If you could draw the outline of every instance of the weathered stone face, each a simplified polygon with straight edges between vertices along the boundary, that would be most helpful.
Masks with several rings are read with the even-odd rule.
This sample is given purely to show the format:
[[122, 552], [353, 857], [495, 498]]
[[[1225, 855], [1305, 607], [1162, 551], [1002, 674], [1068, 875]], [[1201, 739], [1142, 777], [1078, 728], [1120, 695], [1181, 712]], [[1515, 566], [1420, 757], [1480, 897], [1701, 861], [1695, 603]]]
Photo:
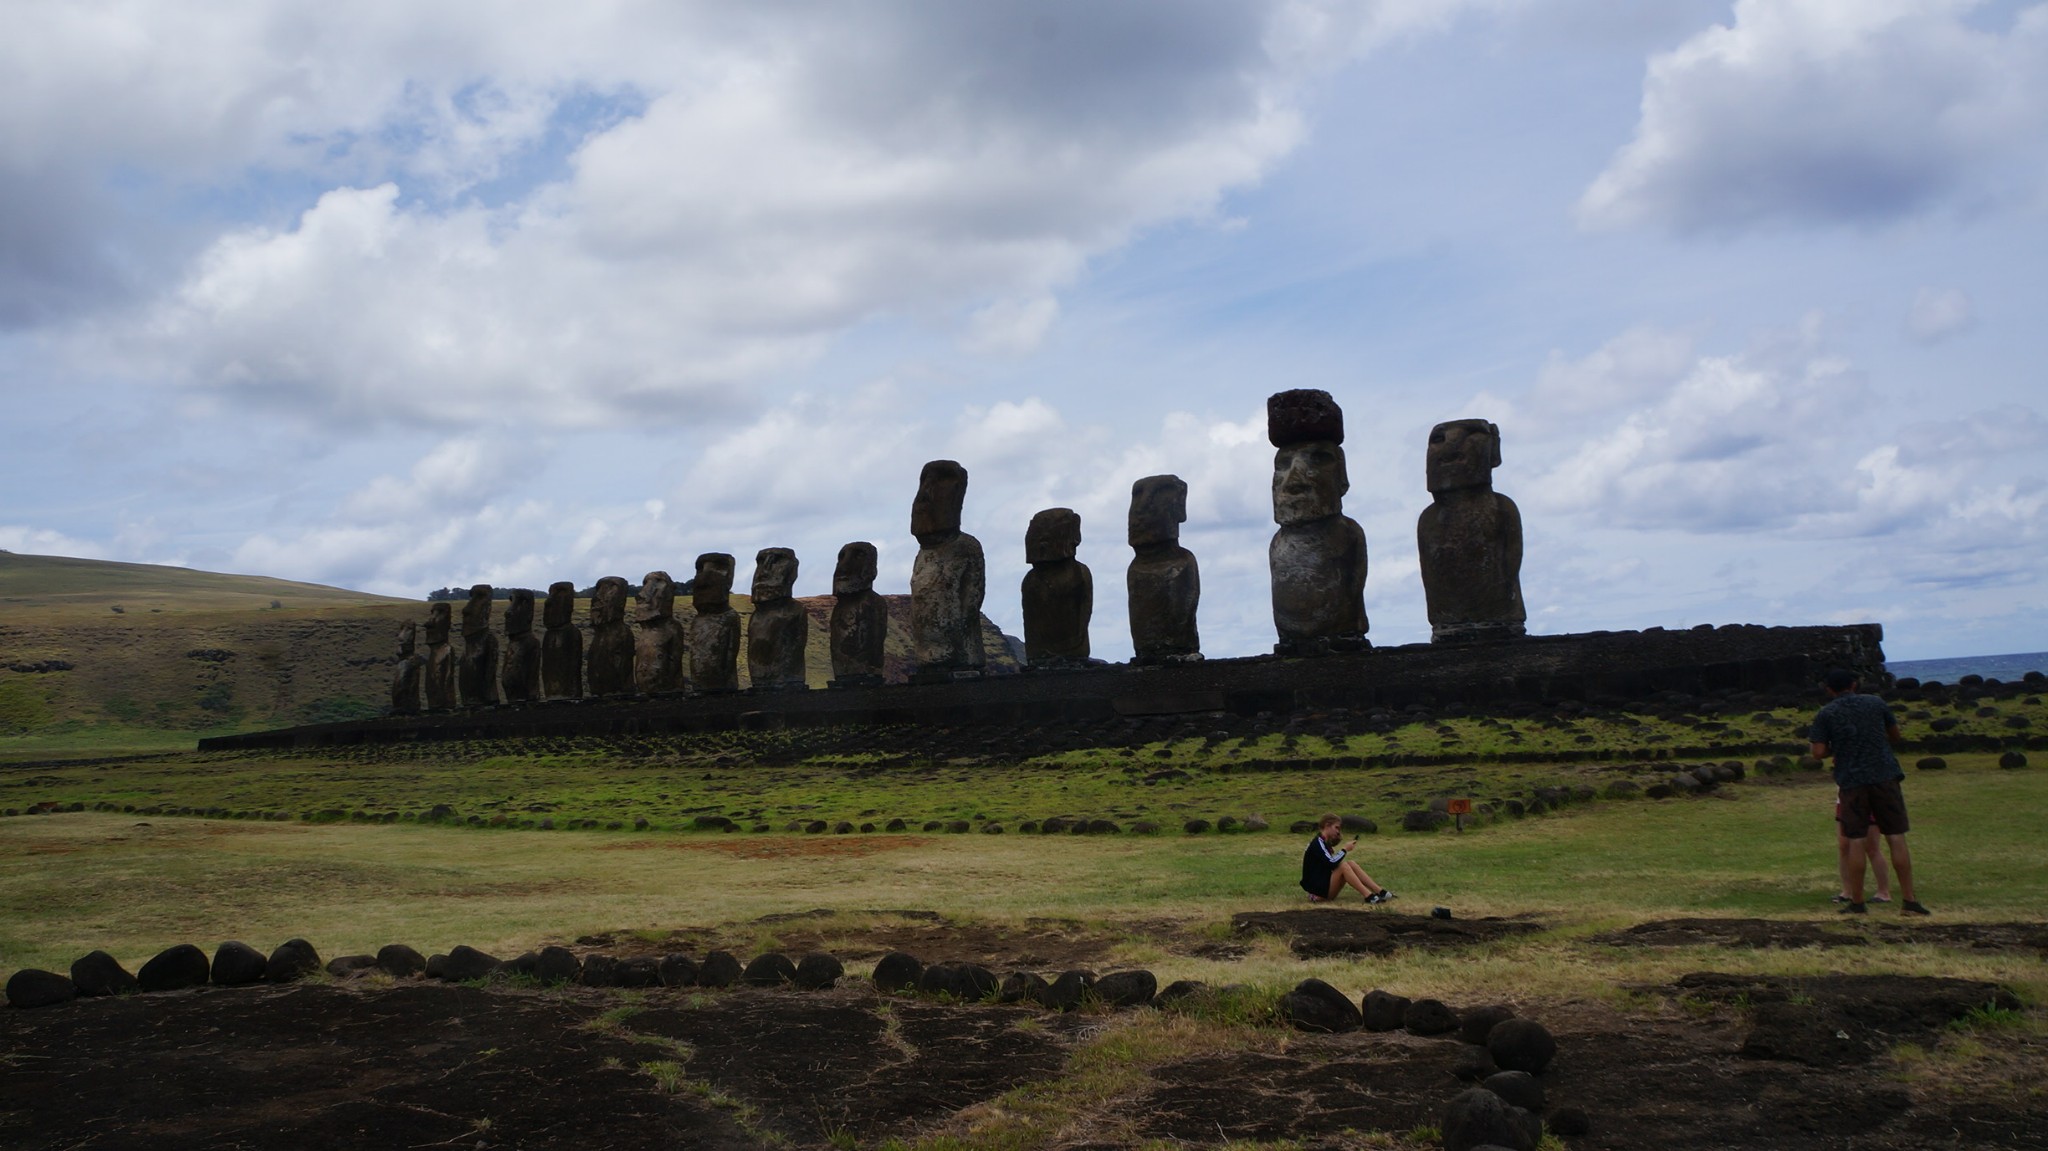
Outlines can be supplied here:
[[628, 585], [622, 577], [611, 576], [600, 579], [593, 589], [590, 610], [590, 619], [594, 628], [623, 623]]
[[874, 544], [864, 541], [856, 541], [844, 545], [839, 551], [833, 579], [834, 595], [845, 596], [870, 591], [877, 576], [878, 564], [878, 551]]
[[[463, 651], [457, 669], [458, 687], [462, 703], [469, 706], [499, 703], [499, 646], [497, 638], [488, 628], [488, 610], [482, 613], [486, 625], [484, 630], [477, 632], [465, 631]], [[484, 603], [488, 605], [489, 588], [485, 585], [478, 585], [485, 588]], [[465, 611], [465, 629], [472, 616]], [[473, 589], [471, 603], [476, 602], [477, 594]]]
[[1187, 485], [1176, 475], [1156, 475], [1134, 481], [1127, 525], [1128, 543], [1135, 549], [1179, 543], [1179, 525], [1185, 522]]
[[493, 602], [493, 588], [487, 584], [478, 584], [471, 587], [462, 614], [462, 634], [466, 637], [488, 632]]
[[528, 634], [532, 631], [535, 606], [535, 594], [529, 589], [516, 589], [510, 593], [505, 616], [505, 630], [508, 637]]
[[403, 659], [414, 656], [416, 647], [416, 625], [409, 621], [402, 624], [398, 630], [398, 656]]
[[416, 714], [421, 708], [421, 677], [426, 661], [415, 652], [416, 627], [412, 622], [401, 624], [398, 633], [398, 660], [391, 683], [390, 701], [392, 714]]
[[1342, 496], [1348, 491], [1348, 479], [1343, 448], [1332, 441], [1318, 440], [1285, 446], [1276, 450], [1272, 486], [1272, 497], [1275, 522], [1287, 526], [1301, 525], [1342, 513]]
[[674, 585], [666, 571], [652, 571], [645, 574], [638, 597], [636, 617], [639, 622], [646, 623], [673, 617]]
[[673, 619], [674, 584], [666, 571], [652, 571], [643, 576], [638, 611], [639, 625], [634, 634], [634, 686], [643, 693], [679, 691], [684, 687], [683, 668], [687, 652], [683, 627]]
[[559, 581], [550, 585], [544, 608], [543, 621], [547, 629], [567, 627], [572, 624], [576, 595], [575, 583], [568, 581]]
[[1025, 541], [1027, 563], [1034, 564], [1058, 560], [1071, 560], [1076, 556], [1081, 540], [1081, 521], [1078, 514], [1067, 508], [1044, 509], [1034, 515], [1028, 526]]
[[452, 609], [450, 604], [444, 601], [430, 604], [428, 617], [424, 626], [425, 642], [430, 646], [444, 645], [449, 642], [452, 618]]
[[791, 599], [798, 572], [798, 559], [792, 548], [764, 548], [757, 553], [755, 570], [751, 587], [751, 595], [758, 607], [763, 603]]
[[1427, 490], [1434, 493], [1477, 487], [1491, 487], [1493, 470], [1501, 463], [1498, 426], [1484, 419], [1463, 419], [1440, 423], [1433, 428], [1428, 443], [1426, 461]]
[[726, 553], [705, 553], [697, 557], [693, 587], [693, 604], [699, 614], [731, 611], [730, 597], [736, 566], [735, 557]]
[[921, 543], [938, 542], [946, 535], [960, 531], [968, 478], [967, 470], [955, 461], [939, 460], [927, 463], [921, 471], [919, 488], [913, 502], [911, 532]]
[[590, 610], [592, 627], [587, 660], [587, 689], [590, 694], [599, 696], [629, 693], [634, 689], [635, 643], [633, 632], [624, 619], [628, 585], [622, 577], [609, 576], [599, 580], [593, 590]]

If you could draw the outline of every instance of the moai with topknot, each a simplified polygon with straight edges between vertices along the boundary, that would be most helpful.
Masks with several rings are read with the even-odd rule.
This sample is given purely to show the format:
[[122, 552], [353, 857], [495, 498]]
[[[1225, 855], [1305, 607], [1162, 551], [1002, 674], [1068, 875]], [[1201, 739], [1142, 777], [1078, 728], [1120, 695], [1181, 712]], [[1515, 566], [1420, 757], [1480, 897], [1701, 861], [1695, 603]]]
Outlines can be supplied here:
[[452, 607], [447, 601], [431, 603], [424, 630], [427, 647], [423, 684], [426, 707], [431, 710], [445, 710], [457, 706], [456, 675], [456, 659], [450, 643]]
[[499, 701], [497, 680], [499, 648], [497, 639], [490, 626], [494, 588], [487, 584], [472, 585], [462, 613], [462, 631], [464, 646], [458, 668], [458, 685], [462, 704], [466, 706], [494, 704]]
[[1180, 524], [1185, 522], [1187, 486], [1177, 475], [1157, 475], [1134, 481], [1127, 525], [1129, 544], [1136, 554], [1127, 570], [1129, 619], [1136, 665], [1190, 662], [1202, 660], [1197, 624], [1200, 589], [1199, 568], [1194, 554], [1179, 543]]
[[1037, 512], [1028, 525], [1025, 542], [1029, 570], [1022, 582], [1022, 614], [1027, 666], [1037, 670], [1055, 670], [1087, 666], [1090, 652], [1088, 628], [1092, 613], [1092, 573], [1076, 556], [1081, 540], [1080, 516], [1068, 508], [1052, 508]]
[[696, 613], [689, 630], [690, 678], [693, 689], [703, 692], [733, 691], [738, 689], [737, 665], [741, 639], [741, 623], [730, 602], [735, 566], [734, 556], [724, 553], [704, 553], [697, 558], [692, 597]]
[[754, 610], [747, 628], [748, 663], [751, 687], [758, 691], [806, 690], [806, 648], [810, 629], [808, 613], [792, 596], [798, 572], [798, 559], [793, 549], [773, 547], [758, 551], [751, 588]]
[[593, 589], [590, 610], [592, 632], [588, 650], [586, 687], [591, 696], [612, 696], [632, 693], [634, 689], [635, 644], [633, 632], [625, 620], [628, 585], [623, 577], [609, 576], [600, 579]]
[[544, 693], [548, 699], [579, 699], [583, 693], [583, 636], [573, 621], [576, 591], [573, 581], [558, 581], [550, 586], [543, 611], [544, 631], [541, 642], [541, 680]]
[[390, 696], [390, 710], [392, 714], [401, 715], [417, 714], [421, 708], [421, 680], [426, 661], [416, 653], [416, 625], [409, 621], [402, 624], [398, 631], [398, 659], [392, 678]]
[[1431, 431], [1426, 458], [1426, 481], [1433, 500], [1417, 520], [1418, 553], [1433, 643], [1470, 643], [1524, 636], [1526, 613], [1518, 581], [1524, 546], [1521, 517], [1513, 500], [1493, 490], [1493, 470], [1501, 464], [1498, 426], [1481, 418], [1441, 422]]
[[504, 700], [509, 703], [531, 702], [539, 698], [540, 685], [541, 641], [532, 633], [536, 597], [531, 589], [515, 589], [509, 595], [504, 624], [505, 634], [500, 679]]
[[968, 471], [954, 460], [937, 460], [924, 465], [912, 510], [911, 530], [921, 546], [913, 565], [911, 585], [911, 634], [917, 681], [939, 681], [980, 676], [985, 662], [981, 618], [986, 576], [984, 553], [978, 540], [960, 529]]
[[674, 618], [675, 587], [666, 571], [652, 571], [645, 574], [641, 586], [636, 615], [634, 681], [637, 691], [647, 694], [682, 691], [685, 687], [684, 666], [688, 642], [683, 627]]
[[1268, 399], [1269, 439], [1276, 449], [1272, 486], [1274, 519], [1280, 525], [1269, 546], [1273, 610], [1278, 640], [1275, 653], [1288, 656], [1322, 655], [1334, 650], [1356, 650], [1371, 646], [1365, 637], [1369, 627], [1363, 596], [1367, 573], [1367, 547], [1363, 528], [1342, 513], [1342, 498], [1348, 490], [1342, 411], [1326, 391], [1300, 388], [1275, 394]]
[[833, 679], [830, 686], [844, 688], [880, 685], [883, 681], [888, 612], [886, 601], [872, 589], [878, 570], [878, 552], [874, 544], [864, 541], [849, 542], [839, 551], [833, 579], [834, 603], [829, 629]]

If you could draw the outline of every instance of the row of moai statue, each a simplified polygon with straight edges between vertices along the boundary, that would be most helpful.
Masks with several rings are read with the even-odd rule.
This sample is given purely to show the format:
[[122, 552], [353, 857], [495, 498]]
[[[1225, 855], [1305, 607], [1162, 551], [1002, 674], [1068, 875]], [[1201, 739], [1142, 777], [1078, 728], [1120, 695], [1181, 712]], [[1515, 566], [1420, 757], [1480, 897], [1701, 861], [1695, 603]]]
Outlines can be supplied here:
[[[643, 693], [736, 691], [742, 627], [730, 600], [736, 560], [727, 553], [699, 555], [691, 593], [696, 615], [687, 629], [674, 618], [675, 587], [665, 571], [648, 572], [640, 587], [635, 625], [626, 623], [627, 581], [617, 576], [599, 580], [591, 597], [589, 650], [573, 620], [575, 585], [556, 582], [547, 593], [542, 637], [533, 637], [534, 592], [514, 591], [507, 604], [503, 651], [490, 629], [493, 589], [476, 585], [462, 613], [463, 651], [450, 649], [451, 608], [436, 602], [425, 625], [427, 654], [417, 655], [414, 624], [403, 625], [391, 700], [394, 711], [479, 704]], [[1364, 592], [1368, 565], [1365, 532], [1342, 511], [1348, 487], [1342, 410], [1326, 392], [1305, 389], [1277, 393], [1268, 399], [1268, 432], [1275, 454], [1271, 496], [1277, 529], [1268, 549], [1277, 655], [1309, 656], [1370, 647]], [[1500, 459], [1498, 428], [1483, 419], [1439, 423], [1430, 433], [1426, 471], [1432, 502], [1417, 521], [1417, 541], [1433, 642], [1468, 643], [1521, 636], [1526, 620], [1519, 583], [1523, 539], [1518, 508], [1491, 486]], [[981, 617], [987, 571], [981, 542], [961, 529], [968, 471], [955, 461], [925, 464], [912, 507], [911, 530], [919, 545], [911, 577], [910, 627], [916, 683], [980, 676], [986, 661]], [[1195, 556], [1179, 542], [1189, 489], [1178, 476], [1158, 474], [1133, 483], [1126, 535], [1134, 554], [1125, 579], [1135, 664], [1156, 665], [1202, 660], [1197, 624], [1201, 580]], [[1053, 671], [1089, 666], [1093, 575], [1078, 558], [1082, 520], [1069, 508], [1037, 512], [1025, 533], [1028, 572], [1021, 587], [1026, 665]], [[757, 553], [745, 652], [755, 690], [803, 690], [809, 622], [792, 594], [799, 563], [790, 548], [767, 548]], [[828, 636], [835, 688], [882, 684], [888, 606], [875, 591], [877, 548], [861, 540], [839, 551]]]

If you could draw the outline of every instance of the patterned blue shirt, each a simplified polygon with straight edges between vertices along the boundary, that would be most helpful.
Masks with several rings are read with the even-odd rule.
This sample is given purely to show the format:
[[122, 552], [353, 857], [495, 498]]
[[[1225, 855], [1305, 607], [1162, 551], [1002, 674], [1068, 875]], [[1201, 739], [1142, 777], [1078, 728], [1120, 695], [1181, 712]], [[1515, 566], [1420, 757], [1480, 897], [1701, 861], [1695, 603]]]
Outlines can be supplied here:
[[1839, 789], [1884, 783], [1903, 778], [1903, 773], [1887, 739], [1887, 731], [1897, 724], [1887, 704], [1877, 696], [1855, 693], [1838, 696], [1822, 707], [1811, 724], [1810, 742], [1825, 744], [1834, 759], [1833, 776]]

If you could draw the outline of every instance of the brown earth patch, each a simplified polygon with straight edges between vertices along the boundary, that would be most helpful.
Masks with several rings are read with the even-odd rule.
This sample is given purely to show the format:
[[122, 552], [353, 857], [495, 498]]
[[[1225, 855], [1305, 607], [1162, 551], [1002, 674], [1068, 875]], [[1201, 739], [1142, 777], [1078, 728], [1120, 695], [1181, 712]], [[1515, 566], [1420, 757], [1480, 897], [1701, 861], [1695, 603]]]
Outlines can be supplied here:
[[1238, 913], [1231, 918], [1236, 935], [1274, 934], [1288, 937], [1292, 951], [1303, 957], [1351, 954], [1387, 955], [1404, 946], [1438, 950], [1544, 931], [1544, 924], [1520, 918], [1443, 919], [1421, 914], [1405, 914], [1382, 909], [1369, 911], [1322, 907], [1290, 911]]
[[1887, 944], [1931, 943], [1985, 950], [2034, 951], [2048, 953], [2048, 924], [2019, 922], [1993, 923], [1894, 922], [1840, 919], [1825, 922], [1744, 918], [1688, 918], [1648, 922], [1591, 937], [1590, 942], [1619, 946], [1674, 946], [1707, 945], [1730, 947], [1779, 948], [1863, 946], [1875, 941]]
[[[578, 946], [622, 956], [751, 946], [763, 928], [772, 929], [776, 948], [793, 956], [812, 951], [832, 953], [848, 964], [871, 961], [895, 950], [911, 954], [926, 962], [975, 962], [1004, 973], [1017, 969], [1057, 971], [1099, 965], [1115, 945], [1133, 933], [1112, 933], [1075, 920], [1032, 917], [1015, 926], [955, 922], [931, 911], [893, 910], [841, 914], [827, 908], [808, 912], [769, 915], [747, 923], [676, 931], [663, 939], [651, 940], [627, 933], [605, 933], [579, 937]], [[1154, 924], [1160, 934], [1143, 936], [1190, 949], [1198, 943], [1166, 924]]]

